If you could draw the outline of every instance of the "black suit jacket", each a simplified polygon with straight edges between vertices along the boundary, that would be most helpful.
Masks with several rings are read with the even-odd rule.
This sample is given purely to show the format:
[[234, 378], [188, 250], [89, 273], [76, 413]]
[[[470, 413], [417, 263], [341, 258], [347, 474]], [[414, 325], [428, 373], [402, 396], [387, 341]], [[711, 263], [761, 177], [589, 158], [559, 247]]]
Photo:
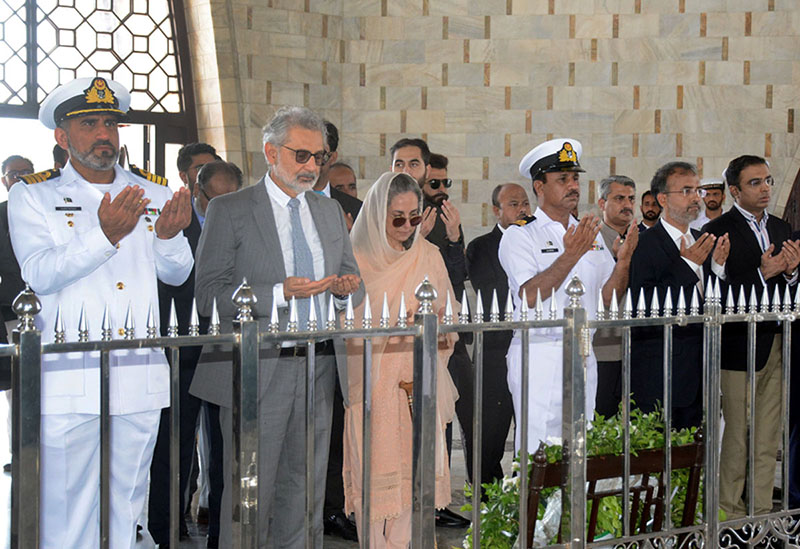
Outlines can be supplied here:
[[[631, 261], [629, 284], [635, 307], [641, 288], [644, 292], [648, 311], [650, 307], [653, 291], [657, 289], [662, 315], [667, 288], [671, 289], [673, 307], [677, 306], [679, 291], [683, 288], [687, 309], [690, 305], [692, 293], [698, 281], [697, 275], [681, 257], [679, 250], [660, 221], [655, 226], [640, 234], [639, 242]], [[663, 327], [648, 327], [631, 330], [631, 389], [637, 406], [646, 411], [652, 410], [656, 401], [663, 401]], [[694, 403], [702, 382], [702, 326], [694, 324], [683, 327], [674, 326], [673, 331], [672, 358], [673, 377], [672, 390], [673, 407], [683, 407]], [[703, 266], [703, 286], [710, 273], [711, 253]], [[700, 236], [699, 231], [691, 231], [696, 238]]]
[[[160, 325], [162, 336], [166, 336], [169, 323], [169, 317], [171, 300], [174, 299], [180, 335], [188, 335], [192, 304], [195, 293], [195, 271], [194, 266], [186, 281], [181, 286], [174, 286], [158, 281], [159, 306], [160, 310]], [[193, 208], [191, 224], [183, 231], [190, 245], [194, 257], [201, 233], [201, 226]], [[182, 368], [194, 368], [199, 358], [202, 346], [181, 348], [180, 361]], [[209, 323], [209, 317], [200, 316], [200, 333], [205, 335], [208, 331]]]
[[21, 276], [20, 267], [14, 254], [9, 234], [8, 215], [8, 201], [0, 203], [0, 314], [4, 320], [11, 320], [17, 318], [10, 307], [16, 297], [24, 288], [25, 284]]
[[331, 197], [339, 203], [345, 213], [350, 215], [354, 222], [360, 211], [362, 205], [362, 201], [346, 193], [342, 192], [331, 186], [330, 189]]
[[[480, 289], [486, 320], [491, 309], [492, 293], [496, 289], [501, 321], [504, 315], [508, 291], [508, 277], [501, 265], [498, 256], [498, 251], [502, 233], [497, 224], [493, 230], [472, 240], [467, 247], [466, 254], [467, 269], [472, 285], [476, 292]], [[496, 353], [501, 353], [504, 358], [513, 335], [512, 331], [490, 331], [484, 333], [484, 350]]]
[[[744, 286], [745, 295], [749, 298], [753, 285], [756, 290], [756, 296], [760, 304], [763, 286], [758, 270], [760, 266], [762, 253], [760, 245], [748, 222], [735, 206], [727, 212], [703, 226], [703, 230], [718, 236], [728, 233], [730, 241], [730, 251], [725, 267], [726, 277], [725, 286], [734, 292], [734, 296], [738, 296], [740, 287]], [[722, 341], [721, 364], [723, 369], [742, 371], [746, 369], [747, 359], [747, 323], [725, 323], [722, 329]], [[778, 326], [774, 323], [762, 323], [757, 324], [756, 359], [756, 369], [760, 371], [766, 364]], [[788, 223], [770, 214], [767, 221], [767, 229], [771, 244], [775, 245], [774, 253], [779, 253], [783, 242], [791, 237], [791, 228]], [[771, 298], [777, 285], [782, 296], [787, 281], [781, 273], [765, 281]]]

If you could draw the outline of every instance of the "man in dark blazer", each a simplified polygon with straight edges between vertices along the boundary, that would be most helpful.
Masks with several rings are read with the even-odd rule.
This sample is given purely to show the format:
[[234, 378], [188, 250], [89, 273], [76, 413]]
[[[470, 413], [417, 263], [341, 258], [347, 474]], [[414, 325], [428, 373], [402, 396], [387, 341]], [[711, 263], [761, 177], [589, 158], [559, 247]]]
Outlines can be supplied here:
[[[790, 239], [791, 227], [785, 222], [767, 212], [771, 195], [773, 181], [768, 164], [762, 157], [747, 155], [732, 160], [723, 175], [735, 202], [729, 211], [705, 225], [704, 230], [718, 236], [727, 233], [730, 239], [731, 252], [725, 267], [726, 284], [736, 296], [743, 287], [748, 300], [753, 287], [759, 303], [765, 286], [771, 299], [776, 286], [782, 295], [785, 284], [796, 285], [800, 251], [799, 243]], [[723, 324], [721, 366], [722, 411], [725, 422], [721, 451], [720, 480], [720, 506], [730, 518], [738, 518], [748, 513], [743, 497], [747, 464], [746, 376], [747, 354], [747, 327], [745, 323]], [[756, 423], [754, 427], [756, 463], [751, 465], [755, 470], [755, 514], [769, 512], [772, 507], [772, 491], [781, 420], [781, 340], [776, 323], [759, 323], [757, 327], [755, 364], [756, 372]]]
[[[252, 312], [265, 332], [275, 302], [282, 331], [286, 329], [291, 298], [298, 298], [298, 326], [305, 331], [310, 307], [316, 306], [318, 319], [326, 318], [324, 310], [332, 295], [337, 310], [343, 310], [351, 293], [356, 306], [365, 296], [340, 206], [311, 190], [328, 155], [324, 146], [325, 125], [318, 115], [304, 107], [282, 107], [264, 128], [265, 156], [269, 167], [266, 176], [254, 185], [212, 201], [197, 250], [196, 293], [200, 313], [210, 314], [213, 298], [217, 299], [222, 333], [230, 333], [237, 311], [230, 298], [245, 277], [257, 299]], [[276, 547], [305, 548], [305, 467], [305, 382], [305, 346], [287, 342], [279, 346], [264, 343], [260, 351], [259, 378], [259, 436], [261, 440], [258, 469], [259, 547], [267, 546], [268, 538]], [[316, 346], [314, 471], [318, 480], [326, 475], [337, 354], [340, 360], [339, 376], [346, 387], [346, 372], [344, 340], [320, 340]], [[220, 405], [226, 468], [232, 460], [232, 374], [230, 346], [205, 345], [191, 388], [192, 394]], [[220, 547], [231, 547], [232, 530], [231, 488], [228, 477], [223, 493]], [[324, 492], [315, 486], [313, 508], [313, 547], [322, 547]]]
[[[209, 472], [208, 534], [207, 547], [218, 547], [220, 505], [223, 483], [221, 434], [219, 428], [219, 408], [188, 393], [202, 347], [182, 347], [180, 357], [180, 484], [179, 489], [181, 510], [186, 508], [187, 485], [190, 480], [190, 470], [194, 453], [198, 415], [204, 412], [208, 428], [207, 436], [210, 449]], [[181, 176], [193, 190], [192, 220], [184, 233], [195, 256], [209, 200], [215, 197], [235, 191], [242, 186], [242, 172], [234, 165], [214, 158], [217, 154], [209, 144], [194, 143], [181, 148], [178, 157], [178, 166]], [[151, 483], [148, 516], [148, 529], [155, 542], [164, 548], [169, 541], [170, 409], [163, 409], [151, 470]], [[174, 300], [179, 335], [188, 335], [195, 290], [194, 270], [181, 286], [173, 286], [158, 282], [161, 335], [166, 336], [169, 325], [171, 305]], [[209, 317], [199, 316], [199, 329], [201, 334], [208, 333]], [[198, 170], [191, 170], [191, 165], [203, 162]], [[180, 531], [187, 533], [186, 525], [182, 522]]]
[[[343, 460], [344, 407], [341, 384], [337, 372], [334, 394], [325, 499], [323, 514], [324, 533], [352, 541], [358, 540], [355, 522], [344, 513]], [[320, 174], [313, 190], [337, 201], [344, 212], [348, 231], [350, 230], [361, 209], [362, 201], [333, 187], [329, 179], [333, 166], [337, 165], [339, 136], [338, 130], [332, 122], [325, 121], [327, 133], [326, 141], [329, 158], [320, 168]]]
[[[511, 330], [485, 332], [483, 342], [483, 429], [480, 483], [489, 483], [504, 476], [501, 463], [505, 450], [505, 444], [513, 414], [513, 405], [507, 382], [506, 354], [513, 335]], [[508, 278], [499, 261], [498, 250], [501, 237], [510, 224], [530, 215], [530, 203], [524, 188], [514, 183], [496, 186], [492, 194], [493, 211], [498, 221], [492, 231], [476, 238], [469, 243], [466, 253], [468, 274], [474, 290], [481, 291], [484, 310], [487, 314], [491, 310], [492, 294], [496, 290], [501, 320], [505, 312], [506, 299], [508, 292]]]
[[[722, 274], [730, 249], [727, 235], [716, 236], [691, 230], [689, 224], [696, 219], [701, 209], [703, 192], [695, 165], [684, 162], [669, 162], [657, 170], [651, 181], [651, 192], [663, 210], [660, 221], [640, 235], [639, 245], [632, 257], [629, 284], [635, 301], [643, 288], [648, 311], [653, 293], [657, 290], [662, 314], [666, 291], [670, 289], [674, 306], [682, 289], [688, 306], [695, 289], [701, 297], [705, 282], [712, 273]], [[701, 425], [703, 418], [702, 401], [703, 355], [702, 328], [699, 324], [673, 328], [672, 365], [672, 426], [678, 429]], [[636, 406], [646, 412], [653, 411], [657, 402], [663, 402], [663, 330], [659, 327], [632, 329], [631, 366], [631, 387]]]

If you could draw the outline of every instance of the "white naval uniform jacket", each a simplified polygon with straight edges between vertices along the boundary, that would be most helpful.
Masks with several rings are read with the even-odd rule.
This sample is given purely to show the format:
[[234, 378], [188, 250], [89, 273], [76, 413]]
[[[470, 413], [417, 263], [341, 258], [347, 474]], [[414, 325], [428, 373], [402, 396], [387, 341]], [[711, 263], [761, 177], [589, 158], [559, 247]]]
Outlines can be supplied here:
[[[562, 437], [562, 366], [563, 356], [561, 327], [530, 330], [529, 369], [528, 453], [535, 453], [540, 441], [547, 442], [549, 437]], [[510, 225], [501, 239], [498, 254], [500, 262], [508, 276], [514, 303], [514, 318], [518, 319], [521, 305], [520, 286], [549, 267], [564, 251], [563, 238], [566, 232], [562, 224], [549, 218], [540, 208], [534, 212], [535, 219], [524, 226]], [[565, 290], [574, 275], [579, 277], [586, 289], [581, 305], [587, 312], [587, 319], [595, 319], [598, 295], [613, 271], [615, 263], [610, 251], [606, 249], [602, 235], [598, 233], [593, 246], [575, 265], [555, 293], [557, 318], [563, 318], [563, 310], [568, 304], [569, 300]], [[516, 330], [507, 355], [508, 381], [518, 423], [521, 412], [521, 343], [522, 331]], [[593, 350], [585, 364], [587, 422], [592, 420], [597, 386], [597, 366]], [[548, 318], [552, 297], [543, 301], [544, 317]], [[516, 448], [519, 449], [521, 429], [516, 429]], [[577, 220], [570, 216], [569, 226], [577, 225]], [[527, 318], [532, 319], [534, 314], [529, 313]]]
[[[42, 333], [43, 342], [53, 342], [57, 309], [60, 305], [67, 341], [77, 341], [81, 306], [85, 307], [91, 340], [99, 340], [104, 309], [108, 305], [114, 339], [121, 339], [129, 302], [132, 307], [137, 337], [145, 337], [148, 308], [152, 306], [154, 319], [159, 319], [158, 309], [157, 278], [168, 284], [180, 285], [187, 279], [194, 264], [188, 240], [181, 233], [168, 240], [157, 239], [154, 226], [160, 210], [172, 194], [170, 189], [115, 166], [115, 180], [109, 185], [90, 184], [68, 163], [59, 176], [34, 184], [17, 183], [9, 192], [9, 221], [11, 241], [24, 278], [40, 299], [43, 311], [36, 317], [36, 326]], [[128, 414], [160, 409], [169, 405], [169, 371], [163, 348], [115, 351], [110, 354], [110, 414]], [[43, 355], [42, 364], [42, 414], [99, 414], [99, 352], [77, 353]], [[105, 192], [111, 192], [112, 199], [128, 185], [139, 185], [150, 202], [135, 228], [115, 246], [110, 243], [100, 227], [97, 211]]]

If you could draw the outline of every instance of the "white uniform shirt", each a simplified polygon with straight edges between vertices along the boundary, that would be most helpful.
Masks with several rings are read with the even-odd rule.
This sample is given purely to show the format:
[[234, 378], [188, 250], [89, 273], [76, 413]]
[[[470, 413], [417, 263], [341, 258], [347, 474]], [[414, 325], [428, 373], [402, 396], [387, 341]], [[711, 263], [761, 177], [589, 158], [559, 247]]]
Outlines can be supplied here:
[[[132, 305], [137, 337], [144, 337], [149, 306], [153, 308], [153, 318], [159, 319], [157, 278], [168, 284], [180, 285], [188, 278], [193, 265], [191, 249], [182, 233], [168, 240], [157, 239], [154, 226], [162, 206], [173, 195], [167, 187], [149, 181], [115, 166], [115, 180], [109, 185], [90, 184], [68, 163], [58, 177], [30, 185], [21, 182], [13, 186], [9, 194], [9, 221], [11, 241], [24, 278], [42, 302], [42, 312], [35, 318], [44, 342], [53, 342], [56, 313], [60, 305], [67, 341], [77, 341], [80, 310], [84, 306], [92, 340], [99, 340], [104, 307], [108, 306], [114, 338], [121, 339], [128, 305]], [[127, 414], [159, 409], [169, 405], [169, 371], [163, 348], [116, 351], [111, 353], [110, 408], [112, 414]], [[99, 414], [99, 352], [44, 355], [42, 367], [42, 414], [78, 413]], [[137, 185], [145, 190], [144, 196], [150, 200], [147, 210], [131, 233], [125, 236], [116, 247], [110, 243], [100, 227], [97, 211], [105, 192], [111, 192], [112, 199], [128, 185]]]
[[[522, 304], [519, 292], [521, 285], [551, 266], [554, 261], [564, 252], [563, 236], [567, 233], [561, 222], [552, 220], [539, 208], [533, 213], [536, 219], [524, 226], [510, 225], [502, 237], [498, 253], [500, 262], [507, 274], [514, 302], [514, 318], [518, 319]], [[598, 293], [606, 282], [614, 268], [615, 262], [611, 253], [606, 247], [602, 236], [598, 234], [592, 247], [574, 266], [555, 293], [557, 318], [563, 318], [563, 309], [569, 303], [565, 290], [574, 275], [578, 276], [584, 285], [586, 292], [582, 300], [582, 307], [586, 309], [589, 320], [595, 318]], [[561, 328], [549, 328], [538, 330], [532, 330], [531, 342], [540, 336], [552, 340], [559, 340], [561, 336]], [[544, 317], [548, 318], [552, 297], [543, 300]], [[579, 222], [570, 215], [569, 226], [575, 226]], [[536, 297], [529, 295], [529, 300]], [[527, 317], [532, 320], [532, 313]]]

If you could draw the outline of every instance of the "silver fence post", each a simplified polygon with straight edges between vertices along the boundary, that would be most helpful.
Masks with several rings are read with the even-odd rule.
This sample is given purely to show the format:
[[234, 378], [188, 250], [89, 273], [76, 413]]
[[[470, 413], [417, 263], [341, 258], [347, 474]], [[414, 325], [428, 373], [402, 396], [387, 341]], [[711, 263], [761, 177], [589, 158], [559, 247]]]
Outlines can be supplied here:
[[432, 305], [437, 296], [436, 291], [427, 278], [415, 289], [415, 295], [420, 304], [415, 320], [418, 331], [414, 338], [413, 401], [412, 540], [410, 545], [416, 549], [435, 547], [435, 447], [436, 419], [436, 389], [438, 320]]
[[707, 547], [715, 547], [719, 542], [719, 472], [721, 399], [720, 392], [720, 368], [722, 321], [721, 299], [718, 300], [707, 314], [704, 323], [704, 348], [705, 384], [707, 392], [704, 398], [705, 404], [705, 417], [703, 437], [704, 442], [705, 472], [703, 495], [704, 509], [703, 513], [706, 526], [705, 539]]
[[588, 356], [591, 348], [591, 334], [587, 326], [586, 312], [580, 302], [586, 289], [576, 275], [568, 284], [566, 292], [569, 297], [569, 305], [564, 311], [564, 316], [567, 322], [563, 332], [563, 391], [562, 414], [562, 434], [564, 474], [567, 478], [563, 478], [562, 521], [563, 537], [572, 549], [580, 549], [585, 546], [586, 504], [585, 482], [586, 478], [586, 462], [585, 447], [586, 443], [585, 380], [584, 357]]
[[232, 466], [231, 477], [233, 516], [232, 534], [234, 548], [257, 548], [258, 540], [258, 448], [259, 444], [258, 423], [258, 379], [259, 341], [258, 322], [253, 318], [252, 309], [256, 302], [256, 298], [245, 278], [231, 299], [239, 311], [233, 323], [234, 332], [240, 336], [235, 340], [233, 350], [233, 378], [232, 413], [233, 440], [231, 455]]
[[12, 502], [11, 547], [22, 549], [35, 549], [39, 547], [40, 485], [40, 425], [41, 403], [41, 332], [34, 327], [34, 318], [41, 310], [41, 304], [28, 285], [15, 299], [12, 306], [20, 321], [13, 333], [13, 343], [18, 346], [18, 354], [12, 357]]

